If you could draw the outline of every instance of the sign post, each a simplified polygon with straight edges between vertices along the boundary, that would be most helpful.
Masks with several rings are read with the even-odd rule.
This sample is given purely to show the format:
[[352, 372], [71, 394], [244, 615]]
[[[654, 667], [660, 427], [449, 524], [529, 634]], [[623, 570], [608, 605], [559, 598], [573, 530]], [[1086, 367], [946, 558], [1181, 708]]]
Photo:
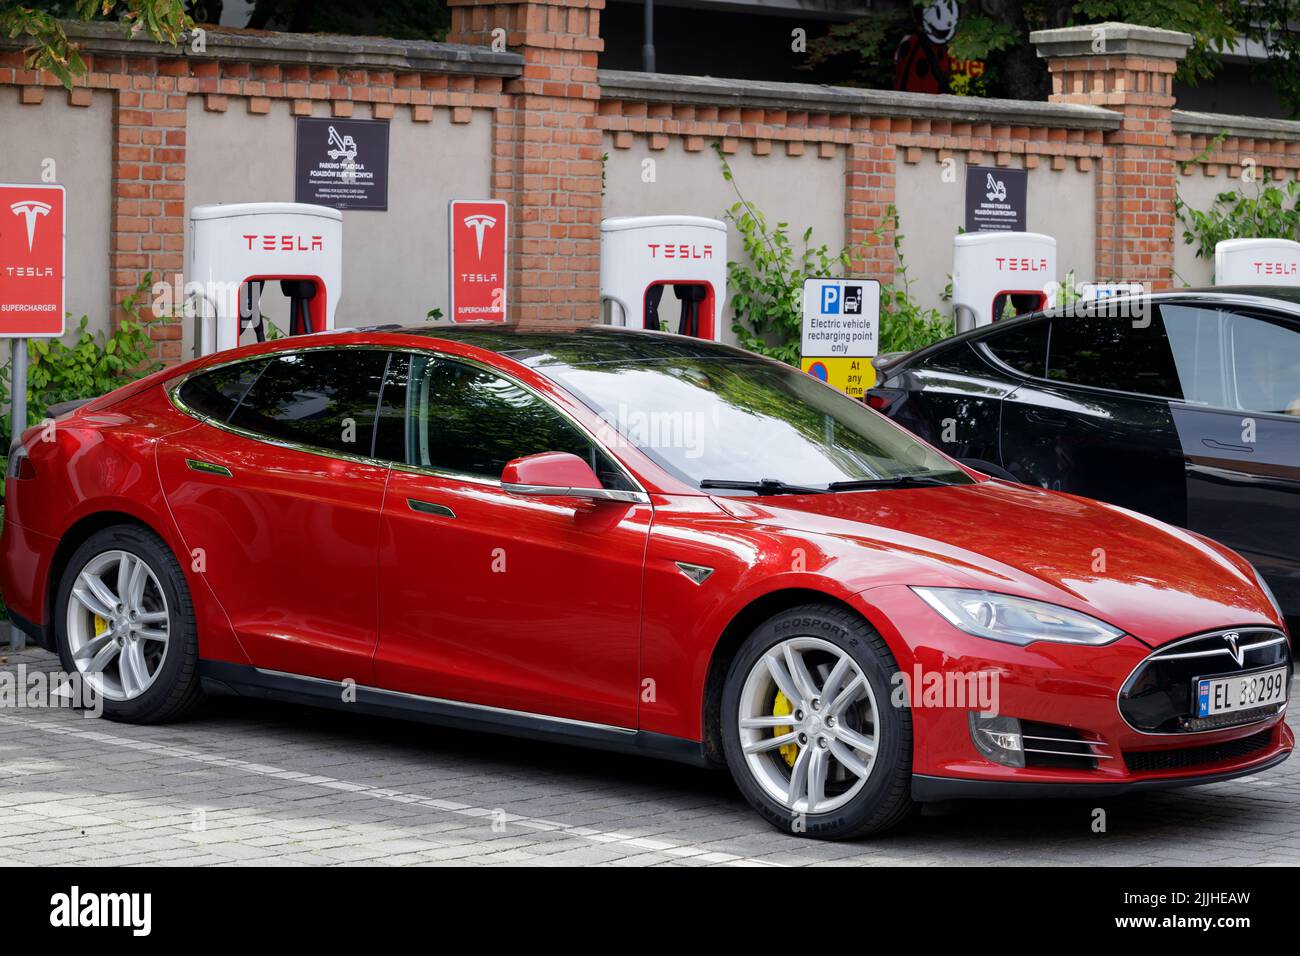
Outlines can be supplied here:
[[449, 204], [449, 317], [452, 322], [505, 322], [508, 273], [508, 204], [503, 200], [451, 200]]
[[802, 313], [801, 367], [807, 373], [861, 401], [866, 390], [875, 384], [875, 370], [870, 361], [879, 352], [880, 285], [877, 280], [810, 278], [804, 281]]
[[[63, 186], [46, 184], [0, 184], [0, 336], [12, 339], [11, 400], [12, 447], [27, 426], [27, 339], [34, 337], [58, 338], [63, 335], [65, 310], [65, 198]], [[21, 649], [25, 644], [24, 634], [15, 627], [11, 629], [10, 648]]]

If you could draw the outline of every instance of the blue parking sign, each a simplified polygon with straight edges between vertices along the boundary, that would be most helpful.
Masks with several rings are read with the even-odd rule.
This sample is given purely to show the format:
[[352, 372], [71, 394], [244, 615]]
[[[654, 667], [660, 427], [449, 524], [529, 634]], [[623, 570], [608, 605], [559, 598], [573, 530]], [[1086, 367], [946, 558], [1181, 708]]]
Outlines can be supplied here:
[[822, 287], [822, 293], [821, 297], [822, 301], [821, 310], [822, 314], [839, 314], [840, 310], [840, 305], [841, 291], [838, 285], [831, 284], [827, 284]]

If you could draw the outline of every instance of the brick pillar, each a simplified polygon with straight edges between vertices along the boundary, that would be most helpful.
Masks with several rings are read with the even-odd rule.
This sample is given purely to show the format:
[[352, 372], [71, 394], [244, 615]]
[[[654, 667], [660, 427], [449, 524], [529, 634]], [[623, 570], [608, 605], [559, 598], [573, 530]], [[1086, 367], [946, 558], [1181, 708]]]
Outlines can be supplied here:
[[499, 39], [525, 58], [522, 77], [505, 85], [513, 103], [496, 111], [493, 148], [493, 195], [509, 201], [512, 220], [509, 313], [520, 325], [593, 323], [599, 316], [599, 237], [602, 137], [595, 124], [598, 103], [597, 56], [604, 46], [599, 34], [599, 16], [605, 0], [448, 0], [453, 18], [448, 42], [490, 46]]
[[1033, 32], [1030, 38], [1046, 61], [1053, 85], [1050, 101], [1098, 106], [1115, 110], [1123, 116], [1120, 130], [1107, 134], [1097, 186], [1095, 280], [1099, 281], [1139, 281], [1157, 289], [1171, 285], [1175, 236], [1176, 174], [1172, 128], [1172, 78], [1193, 40], [1187, 33], [1126, 24], [1107, 23]]
[[863, 132], [861, 140], [850, 145], [845, 166], [845, 245], [854, 253], [849, 274], [877, 279], [884, 285], [892, 283], [896, 264], [893, 246], [894, 223], [888, 222], [886, 231], [874, 238], [873, 232], [886, 223], [888, 207], [895, 202], [896, 148], [889, 142], [888, 120], [875, 120], [882, 128]]
[[[172, 282], [183, 269], [185, 206], [187, 95], [178, 91], [177, 73], [188, 68], [183, 60], [132, 56], [128, 65], [110, 78], [115, 82], [113, 115], [110, 280], [114, 327], [127, 315], [120, 304], [135, 290], [145, 272], [152, 272], [153, 282]], [[173, 365], [181, 359], [182, 326], [178, 315], [163, 315], [150, 331], [156, 346], [156, 358]], [[141, 304], [146, 317], [151, 316], [152, 293], [146, 293]]]

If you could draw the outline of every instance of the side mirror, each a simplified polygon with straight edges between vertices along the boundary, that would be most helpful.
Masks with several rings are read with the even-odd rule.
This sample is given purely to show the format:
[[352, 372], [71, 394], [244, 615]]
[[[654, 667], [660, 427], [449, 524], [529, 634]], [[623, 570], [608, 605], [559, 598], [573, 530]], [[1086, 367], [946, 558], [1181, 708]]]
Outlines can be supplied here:
[[602, 488], [600, 480], [587, 462], [573, 454], [561, 452], [545, 452], [512, 460], [505, 465], [501, 478], [501, 487], [509, 494], [526, 497], [575, 497], [599, 500], [648, 503], [648, 497], [643, 493]]

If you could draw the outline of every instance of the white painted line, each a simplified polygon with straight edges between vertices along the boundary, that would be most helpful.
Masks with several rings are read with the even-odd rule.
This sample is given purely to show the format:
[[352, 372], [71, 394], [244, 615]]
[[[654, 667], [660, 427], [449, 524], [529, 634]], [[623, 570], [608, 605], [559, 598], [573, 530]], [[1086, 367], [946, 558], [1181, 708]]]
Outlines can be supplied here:
[[565, 824], [492, 809], [431, 798], [423, 795], [370, 786], [321, 775], [310, 775], [194, 749], [117, 736], [109, 733], [73, 726], [64, 726], [1, 713], [0, 720], [53, 735], [66, 735], [109, 745], [148, 752], [177, 759], [225, 767], [242, 772], [331, 789], [360, 793], [377, 799], [407, 804], [416, 803], [429, 808], [475, 819], [491, 817], [532, 829], [560, 833], [599, 844], [625, 847], [632, 850], [658, 852], [675, 857], [692, 858], [712, 863], [739, 866], [776, 866], [780, 864], [733, 855], [626, 833]]

